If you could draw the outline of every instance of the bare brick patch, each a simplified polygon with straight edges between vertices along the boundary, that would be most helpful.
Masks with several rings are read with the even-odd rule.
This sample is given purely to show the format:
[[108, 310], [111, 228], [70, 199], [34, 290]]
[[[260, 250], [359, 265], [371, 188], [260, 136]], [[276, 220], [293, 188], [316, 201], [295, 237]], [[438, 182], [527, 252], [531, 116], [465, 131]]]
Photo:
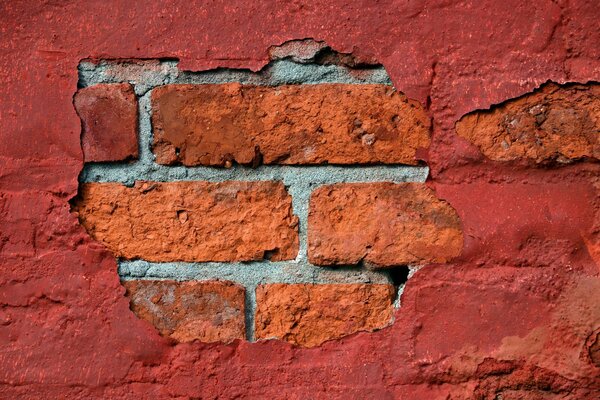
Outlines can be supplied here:
[[476, 144], [485, 156], [496, 161], [526, 160], [535, 163], [546, 163], [554, 161], [561, 163], [568, 163], [581, 159], [600, 159], [600, 84], [584, 85], [580, 84], [558, 85], [550, 82], [534, 92], [494, 107], [488, 111], [477, 111], [462, 118], [456, 125], [457, 134]]
[[[422, 184], [427, 177], [428, 169], [420, 161], [430, 143], [431, 120], [423, 106], [393, 88], [384, 68], [346, 54], [337, 54], [323, 44], [304, 41], [272, 50], [273, 60], [261, 73], [222, 69], [197, 73], [180, 72], [175, 61], [134, 60], [87, 62], [80, 66], [80, 90], [74, 100], [84, 125], [84, 146], [96, 146], [105, 155], [91, 158], [82, 173], [79, 194], [70, 204], [88, 234], [103, 244], [117, 257], [121, 276], [134, 314], [153, 324], [161, 335], [177, 342], [230, 342], [237, 339], [255, 340], [280, 339], [294, 345], [312, 347], [359, 332], [370, 332], [390, 326], [406, 281], [421, 264], [447, 261], [458, 253], [462, 243], [460, 224], [453, 210]], [[114, 114], [123, 99], [108, 96], [115, 91], [127, 97], [139, 112]], [[114, 134], [123, 134], [122, 148], [133, 138], [139, 138], [129, 155], [122, 155], [114, 142]], [[101, 106], [87, 112], [82, 100], [101, 101]], [[120, 129], [129, 129], [134, 115], [137, 135], [127, 136]], [[85, 138], [88, 131], [99, 137], [95, 143]]]
[[429, 146], [430, 121], [423, 107], [387, 85], [349, 85], [345, 84], [291, 85], [271, 87], [242, 85], [231, 83], [219, 85], [167, 85], [154, 90], [152, 94], [154, 138], [153, 146], [157, 161], [162, 164], [207, 165], [223, 165], [233, 162], [244, 164], [344, 164], [389, 163], [417, 164], [416, 150]]
[[316, 346], [328, 340], [336, 339], [360, 331], [371, 331], [383, 328], [391, 323], [395, 291], [392, 285], [361, 284], [321, 285], [302, 285], [273, 284], [259, 286], [257, 290], [256, 337], [260, 339], [276, 338], [304, 346]]
[[382, 183], [355, 183], [323, 186], [314, 191], [311, 198], [309, 220], [309, 259], [317, 265], [352, 264], [363, 262], [373, 268], [389, 267], [408, 264], [422, 264], [432, 262], [446, 262], [459, 254], [462, 247], [463, 239], [459, 217], [451, 206], [435, 197], [434, 192], [423, 184], [409, 183], [402, 184]]
[[244, 298], [244, 288], [231, 282], [210, 281], [206, 282], [146, 281], [124, 281], [124, 285], [131, 302], [131, 308], [137, 316], [153, 324], [163, 336], [179, 342], [189, 342], [195, 340], [200, 340], [204, 342], [228, 342], [245, 337], [245, 328], [244, 315], [245, 311]]
[[292, 215], [291, 199], [280, 182], [234, 182], [230, 181], [221, 183], [197, 182], [139, 182], [132, 188], [113, 183], [91, 183], [83, 185], [80, 198], [73, 206], [82, 224], [94, 238], [103, 243], [120, 258], [131, 259], [139, 258], [151, 261], [186, 261], [191, 262], [214, 261], [246, 261], [263, 259], [266, 255], [273, 260], [294, 259], [298, 250], [297, 218]]

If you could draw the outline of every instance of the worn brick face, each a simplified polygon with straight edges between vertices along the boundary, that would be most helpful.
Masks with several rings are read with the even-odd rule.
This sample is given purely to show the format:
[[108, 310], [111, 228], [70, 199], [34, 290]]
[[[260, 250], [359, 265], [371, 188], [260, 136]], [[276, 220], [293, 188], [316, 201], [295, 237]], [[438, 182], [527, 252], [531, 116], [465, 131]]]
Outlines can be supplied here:
[[141, 258], [150, 261], [236, 261], [257, 260], [267, 256], [274, 260], [294, 259], [298, 250], [297, 218], [292, 214], [291, 199], [280, 182], [235, 182], [213, 183], [197, 181], [192, 182], [138, 182], [131, 188], [115, 183], [92, 183], [81, 185], [80, 198], [73, 204], [80, 221], [93, 238], [102, 242], [118, 257], [129, 259]]
[[556, 161], [564, 163], [583, 158], [600, 159], [600, 84], [583, 85], [579, 84], [562, 85], [548, 84], [533, 93], [508, 101], [488, 111], [477, 111], [462, 118], [456, 125], [457, 134], [476, 144], [486, 157], [498, 161], [506, 161], [524, 159], [537, 163]]
[[394, 287], [390, 285], [380, 284], [270, 284], [259, 286], [256, 291], [257, 308], [255, 322], [255, 335], [259, 339], [277, 338], [295, 344], [310, 347], [319, 345], [328, 340], [337, 339], [356, 332], [377, 330], [390, 324], [393, 312]]
[[432, 262], [445, 262], [458, 255], [461, 249], [463, 241], [459, 217], [451, 206], [435, 197], [434, 192], [423, 184], [411, 183], [396, 184], [384, 183], [337, 184], [320, 187], [313, 192], [310, 202], [309, 225], [309, 260], [317, 265], [347, 264], [356, 264], [362, 261], [372, 267], [381, 267]]
[[232, 83], [217, 85], [168, 85], [155, 89], [152, 94], [154, 137], [154, 149], [157, 161], [162, 164], [207, 165], [222, 165], [233, 161], [243, 164], [308, 164], [331, 163], [339, 164], [392, 163], [417, 164], [416, 151], [429, 145], [430, 121], [422, 106], [386, 85], [348, 85], [340, 84], [294, 85], [271, 87], [243, 85]]
[[188, 282], [164, 281], [123, 281], [124, 286], [130, 299], [131, 308], [138, 317], [147, 321], [154, 325], [161, 335], [179, 342], [189, 342], [195, 340], [206, 342], [228, 342], [245, 337], [245, 311], [244, 298], [245, 290], [242, 286], [226, 281]]
[[131, 84], [121, 83], [123, 84], [100, 84], [80, 89], [74, 97], [74, 104], [82, 123], [82, 146], [86, 162], [119, 161], [138, 157], [138, 148], [137, 131], [138, 117], [137, 100]]

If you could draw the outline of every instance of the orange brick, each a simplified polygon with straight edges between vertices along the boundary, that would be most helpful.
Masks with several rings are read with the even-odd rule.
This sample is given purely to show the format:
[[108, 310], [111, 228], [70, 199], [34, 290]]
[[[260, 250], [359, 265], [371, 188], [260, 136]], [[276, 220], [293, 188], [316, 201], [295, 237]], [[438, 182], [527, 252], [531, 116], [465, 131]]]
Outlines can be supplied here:
[[218, 85], [168, 85], [155, 89], [152, 94], [154, 137], [154, 151], [160, 164], [209, 165], [221, 165], [233, 161], [243, 164], [310, 164], [329, 163], [342, 164], [373, 163], [394, 163], [417, 164], [416, 151], [429, 146], [430, 120], [422, 106], [386, 85], [349, 85], [343, 84], [291, 85], [274, 87], [248, 86], [233, 83]]
[[80, 197], [75, 202], [74, 209], [78, 214], [80, 222], [93, 237], [106, 245], [117, 257], [161, 262], [168, 261], [239, 261], [256, 260], [270, 257], [274, 260], [294, 259], [298, 250], [297, 218], [292, 213], [291, 199], [281, 182], [239, 182], [231, 181], [222, 183], [196, 182], [138, 182], [131, 188], [115, 183], [91, 183], [81, 185]]
[[423, 184], [415, 183], [394, 184], [390, 183], [358, 183], [354, 184], [339, 184], [323, 186], [315, 190], [311, 197], [308, 224], [309, 260], [317, 265], [356, 264], [363, 261], [372, 267], [382, 267], [409, 264], [419, 264], [431, 262], [445, 262], [459, 254], [463, 243], [461, 227], [458, 215], [450, 205], [436, 198], [432, 190]]
[[380, 284], [270, 284], [259, 286], [256, 291], [257, 308], [255, 322], [255, 335], [257, 339], [277, 338], [295, 344], [309, 347], [316, 346], [328, 340], [337, 339], [361, 331], [372, 331], [383, 328], [391, 323], [393, 312], [394, 289], [392, 285]]
[[508, 101], [487, 111], [477, 111], [462, 118], [456, 125], [458, 135], [466, 138], [479, 147], [483, 154], [492, 160], [505, 161], [525, 159], [538, 163], [554, 161], [565, 163], [581, 158], [600, 159], [600, 84], [583, 85], [579, 84], [562, 85], [548, 84], [542, 88], [520, 98]]
[[241, 286], [225, 281], [189, 282], [165, 281], [143, 281], [124, 281], [123, 284], [127, 290], [133, 312], [140, 318], [149, 322], [155, 326], [161, 335], [179, 342], [189, 342], [195, 340], [199, 340], [203, 342], [231, 342], [232, 340], [245, 338], [245, 289]]

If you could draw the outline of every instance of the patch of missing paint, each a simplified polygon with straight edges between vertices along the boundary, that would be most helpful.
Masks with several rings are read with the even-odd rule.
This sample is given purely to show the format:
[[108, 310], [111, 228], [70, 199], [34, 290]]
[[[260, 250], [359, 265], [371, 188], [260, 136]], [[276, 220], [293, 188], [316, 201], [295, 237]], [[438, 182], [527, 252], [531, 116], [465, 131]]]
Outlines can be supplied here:
[[[399, 308], [401, 292], [415, 269], [403, 266], [385, 271], [373, 271], [358, 265], [352, 266], [323, 267], [312, 265], [307, 258], [307, 220], [309, 199], [313, 190], [321, 185], [350, 182], [424, 182], [428, 174], [427, 166], [385, 165], [327, 165], [305, 166], [263, 165], [253, 169], [232, 163], [227, 168], [172, 166], [157, 164], [152, 149], [153, 142], [151, 97], [153, 88], [170, 84], [220, 84], [233, 82], [247, 85], [270, 86], [303, 84], [310, 85], [331, 83], [391, 85], [391, 80], [382, 65], [349, 53], [338, 52], [323, 42], [307, 39], [289, 41], [269, 49], [271, 61], [259, 72], [242, 69], [219, 68], [200, 72], [181, 71], [176, 59], [157, 59], [83, 60], [79, 66], [79, 88], [105, 83], [131, 83], [137, 96], [139, 113], [139, 159], [133, 162], [87, 163], [80, 176], [80, 182], [119, 182], [131, 187], [138, 180], [163, 182], [182, 181], [204, 181], [215, 182], [238, 181], [282, 181], [292, 198], [293, 213], [299, 218], [299, 250], [296, 259], [284, 262], [271, 260], [272, 252], [265, 252], [265, 259], [248, 263], [236, 262], [205, 262], [195, 263], [173, 262], [152, 263], [144, 260], [119, 260], [119, 274], [125, 286], [132, 288], [135, 282], [153, 287], [151, 282], [183, 282], [230, 281], [244, 288], [244, 313], [245, 336], [248, 341], [255, 341], [254, 326], [257, 306], [255, 291], [262, 284], [329, 284], [346, 285], [369, 284], [393, 286], [396, 296], [393, 308]], [[188, 224], [189, 216], [185, 210], [177, 208], [176, 217], [179, 224]], [[218, 337], [198, 338], [204, 341], [218, 341]], [[238, 329], [228, 339], [241, 336]]]

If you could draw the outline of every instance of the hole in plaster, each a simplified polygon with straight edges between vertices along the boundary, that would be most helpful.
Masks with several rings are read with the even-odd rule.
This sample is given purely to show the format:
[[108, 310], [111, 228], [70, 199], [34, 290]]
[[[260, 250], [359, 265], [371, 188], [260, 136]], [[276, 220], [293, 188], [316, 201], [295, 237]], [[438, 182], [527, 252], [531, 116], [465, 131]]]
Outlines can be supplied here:
[[[101, 228], [98, 223], [86, 223], [80, 214], [79, 219], [95, 239], [115, 249], [121, 248], [126, 240], [142, 240], [162, 250], [172, 260], [150, 263], [144, 260], [143, 254], [120, 260], [120, 272], [128, 289], [132, 311], [154, 324], [166, 324], [158, 307], [167, 303], [181, 313], [181, 308], [189, 307], [206, 320], [181, 322], [194, 325], [194, 329], [181, 328], [186, 334], [180, 336], [176, 320], [168, 320], [168, 328], [160, 328], [161, 332], [190, 341], [204, 337], [218, 338], [223, 320], [236, 329], [224, 334], [223, 342], [242, 337], [249, 339], [279, 338], [303, 346], [313, 346], [361, 331], [375, 331], [389, 326], [395, 299], [387, 300], [386, 319], [375, 319], [374, 323], [349, 329], [343, 319], [329, 322], [326, 331], [335, 333], [309, 342], [302, 341], [303, 334], [293, 331], [307, 326], [301, 315], [288, 315], [291, 320], [297, 319], [288, 332], [278, 332], [261, 325], [261, 335], [256, 335], [254, 329], [258, 321], [269, 320], [269, 310], [257, 306], [254, 291], [258, 285], [267, 282], [300, 285], [342, 285], [346, 291], [349, 285], [393, 285], [395, 294], [408, 280], [408, 266], [376, 271], [368, 266], [341, 266], [330, 268], [310, 265], [302, 252], [296, 260], [276, 261], [283, 252], [278, 246], [262, 250], [262, 259], [252, 261], [180, 263], [176, 251], [172, 251], [163, 239], [135, 229], [138, 216], [132, 216], [123, 232], [132, 234], [130, 238], [121, 238], [107, 244], [112, 226]], [[374, 162], [365, 162], [362, 166], [350, 165], [331, 175], [327, 159], [312, 167], [300, 165], [305, 172], [287, 173], [285, 165], [263, 166], [266, 150], [257, 144], [249, 146], [253, 155], [250, 161], [240, 163], [232, 152], [224, 153], [221, 165], [203, 166], [183, 166], [180, 161], [167, 165], [159, 165], [151, 151], [154, 140], [151, 121], [150, 92], [157, 87], [169, 84], [215, 84], [237, 82], [243, 85], [272, 86], [328, 83], [386, 85], [391, 88], [391, 82], [383, 66], [351, 54], [336, 52], [324, 43], [305, 39], [270, 47], [271, 62], [258, 72], [220, 68], [202, 72], [178, 71], [176, 60], [84, 60], [79, 67], [79, 89], [99, 84], [131, 84], [139, 102], [140, 158], [135, 163], [105, 162], [87, 164], [80, 177], [81, 182], [93, 185], [102, 182], [114, 182], [137, 188], [136, 181], [209, 181], [214, 182], [283, 180], [288, 194], [300, 187], [310, 191], [322, 185], [372, 179], [359, 169]], [[189, 286], [201, 291], [202, 281], [235, 281], [246, 286], [245, 294], [234, 284], [224, 287], [211, 283], [211, 289], [198, 295], [202, 302], [213, 307], [225, 307], [225, 311], [216, 311], [210, 318], [198, 311], [196, 301], [188, 289], [180, 290], [187, 298], [173, 299], [179, 281], [193, 282]], [[196, 214], [175, 198], [174, 204], [163, 204], [173, 208], [161, 229], [168, 234], [172, 226], [187, 227], [210, 217]], [[410, 168], [417, 170], [423, 166], [406, 167], [400, 163], [391, 164], [381, 169], [382, 180], [402, 181], [413, 179]], [[351, 124], [355, 130], [363, 129], [354, 136], [369, 150], [378, 142], [376, 135], [365, 129], [377, 121], [354, 120]], [[110, 215], [119, 207], [128, 207], [119, 203], [120, 187], [93, 210]], [[287, 162], [295, 155], [286, 149], [281, 154], [270, 159], [271, 164]], [[315, 126], [315, 134], [325, 137], [329, 120]], [[81, 186], [79, 195], [71, 201], [73, 211], [81, 210], [82, 197]], [[293, 210], [303, 214], [301, 235], [306, 235], [306, 214], [309, 207], [306, 203], [303, 210]], [[177, 146], [172, 147], [175, 156], [189, 155], [190, 148]], [[159, 289], [166, 292], [147, 299], [133, 293], [146, 291], [154, 293]], [[397, 126], [400, 116], [394, 114], [385, 118], [386, 123]], [[246, 325], [246, 333], [240, 334], [239, 325], [230, 320], [235, 317]], [[357, 302], [351, 312], [360, 313], [367, 303]], [[185, 335], [198, 329], [204, 333], [196, 338]], [[329, 294], [320, 294], [327, 300], [318, 306], [328, 308]], [[155, 285], [153, 278], [176, 283]], [[299, 250], [304, 253], [307, 238], [303, 236]], [[407, 176], [394, 175], [394, 165]], [[319, 331], [320, 320], [315, 319], [313, 330]], [[135, 265], [144, 263], [145, 267], [132, 272]], [[144, 303], [142, 314], [135, 312], [140, 309], [138, 301]], [[240, 297], [245, 305], [245, 312], [239, 305]], [[338, 332], [330, 329], [339, 322]], [[156, 271], [160, 275], [149, 276], [150, 271]], [[352, 171], [359, 171], [355, 178]]]

